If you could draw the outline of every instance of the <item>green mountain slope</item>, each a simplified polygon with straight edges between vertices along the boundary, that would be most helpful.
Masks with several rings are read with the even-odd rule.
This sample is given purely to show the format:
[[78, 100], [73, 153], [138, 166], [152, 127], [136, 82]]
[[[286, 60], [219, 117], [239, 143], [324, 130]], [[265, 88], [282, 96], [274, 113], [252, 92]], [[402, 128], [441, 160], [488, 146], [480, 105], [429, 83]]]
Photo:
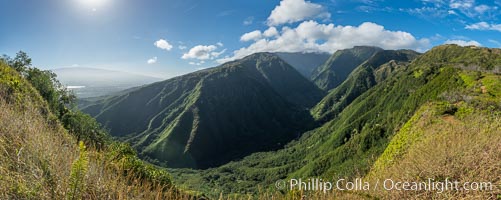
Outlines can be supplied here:
[[275, 55], [266, 53], [259, 53], [218, 67], [197, 72], [149, 85], [130, 92], [124, 95], [105, 99], [94, 105], [82, 109], [110, 129], [112, 135], [124, 138], [135, 146], [143, 157], [155, 163], [172, 167], [181, 167], [204, 168], [217, 166], [257, 151], [273, 150], [281, 147], [289, 141], [298, 137], [313, 125], [312, 119], [307, 110], [322, 98], [323, 92], [301, 75], [289, 65]]
[[372, 87], [390, 77], [398, 71], [404, 70], [408, 63], [414, 59], [419, 55], [418, 53], [410, 50], [382, 50], [384, 51], [379, 51], [366, 61], [356, 68], [353, 71], [344, 82], [334, 89], [330, 91], [328, 95], [321, 100], [312, 110], [312, 114], [317, 120], [325, 122], [331, 120], [356, 98]]
[[377, 47], [363, 46], [356, 46], [350, 49], [339, 50], [334, 53], [325, 63], [314, 70], [311, 79], [318, 87], [326, 91], [327, 91], [336, 87], [343, 82], [352, 71], [358, 66], [371, 57], [377, 52], [383, 50]]
[[[349, 179], [364, 176], [371, 168], [373, 163], [385, 150], [390, 140], [414, 114], [418, 108], [427, 103], [446, 100], [454, 103], [458, 97], [469, 99], [469, 104], [498, 111], [501, 109], [498, 83], [500, 79], [499, 70], [501, 66], [501, 50], [493, 49], [466, 47], [460, 47], [456, 45], [446, 45], [436, 47], [422, 55], [408, 65], [402, 70], [396, 70], [394, 74], [369, 89], [353, 101], [334, 118], [320, 127], [306, 133], [299, 139], [290, 143], [283, 149], [272, 152], [255, 153], [237, 162], [232, 162], [214, 169], [199, 171], [171, 170], [177, 183], [186, 187], [195, 186], [202, 190], [209, 188], [208, 193], [217, 192], [237, 193], [256, 192], [256, 188], [269, 189], [273, 190], [275, 181], [290, 178], [303, 178], [320, 177], [328, 180], [344, 177]], [[463, 75], [471, 72], [480, 77], [490, 77], [483, 82], [484, 87], [476, 86], [483, 93], [481, 98], [469, 98], [471, 92], [467, 89], [472, 82], [473, 77]], [[201, 189], [199, 185], [208, 185]], [[234, 181], [240, 183], [235, 186]], [[444, 113], [451, 112], [445, 109]]]
[[324, 53], [296, 53], [276, 52], [278, 53], [274, 53], [282, 59], [293, 67], [305, 77], [308, 79], [310, 79], [315, 69], [325, 63], [330, 56], [330, 54]]

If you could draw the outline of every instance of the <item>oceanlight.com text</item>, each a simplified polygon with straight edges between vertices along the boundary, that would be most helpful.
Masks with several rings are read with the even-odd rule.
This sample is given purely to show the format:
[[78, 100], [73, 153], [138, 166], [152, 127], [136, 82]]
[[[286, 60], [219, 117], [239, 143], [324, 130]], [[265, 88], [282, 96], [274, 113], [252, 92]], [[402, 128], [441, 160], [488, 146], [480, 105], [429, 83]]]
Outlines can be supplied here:
[[379, 180], [372, 182], [365, 181], [360, 178], [354, 179], [356, 180], [339, 179], [332, 181], [328, 181], [318, 178], [310, 178], [308, 179], [297, 179], [281, 180], [277, 181], [275, 185], [277, 189], [284, 190], [320, 191], [326, 193], [333, 190], [344, 191], [362, 191], [375, 190], [398, 191], [433, 191], [437, 193], [442, 193], [446, 191], [491, 191], [495, 189], [495, 185], [490, 182], [485, 182], [467, 181], [463, 182], [447, 179], [440, 181], [430, 178], [424, 181], [401, 181], [389, 179]]

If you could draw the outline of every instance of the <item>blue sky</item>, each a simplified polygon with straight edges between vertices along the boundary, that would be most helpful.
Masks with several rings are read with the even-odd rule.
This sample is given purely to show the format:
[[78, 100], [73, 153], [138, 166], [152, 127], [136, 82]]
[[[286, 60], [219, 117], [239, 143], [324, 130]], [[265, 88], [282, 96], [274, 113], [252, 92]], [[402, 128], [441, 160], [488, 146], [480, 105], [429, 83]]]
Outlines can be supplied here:
[[18, 1], [0, 0], [0, 54], [14, 55], [19, 50], [26, 51], [33, 59], [35, 66], [46, 69], [77, 66], [111, 69], [138, 73], [166, 78], [213, 66], [260, 51], [311, 52], [332, 52], [357, 45], [374, 45], [389, 49], [403, 48], [424, 51], [436, 45], [447, 43], [470, 44], [489, 47], [501, 47], [501, 0], [489, 1], [467, 0], [416, 0], [400, 1], [366, 0], [201, 0], [26, 0]]

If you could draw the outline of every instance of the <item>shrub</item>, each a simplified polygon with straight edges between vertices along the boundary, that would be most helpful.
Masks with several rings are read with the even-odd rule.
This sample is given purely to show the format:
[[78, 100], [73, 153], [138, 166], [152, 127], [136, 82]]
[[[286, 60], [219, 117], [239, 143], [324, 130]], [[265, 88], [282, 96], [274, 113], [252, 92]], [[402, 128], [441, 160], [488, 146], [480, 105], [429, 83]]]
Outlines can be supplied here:
[[70, 190], [68, 193], [68, 199], [72, 200], [76, 199], [80, 199], [82, 198], [83, 188], [85, 188], [85, 177], [87, 173], [89, 160], [86, 150], [86, 148], [83, 142], [79, 142], [79, 149], [80, 151], [78, 159], [74, 161], [71, 168], [70, 183]]
[[63, 115], [61, 121], [66, 129], [77, 138], [78, 141], [82, 141], [86, 144], [98, 149], [102, 149], [104, 146], [110, 139], [109, 135], [106, 132], [96, 120], [87, 114], [83, 113], [79, 111], [70, 111]]

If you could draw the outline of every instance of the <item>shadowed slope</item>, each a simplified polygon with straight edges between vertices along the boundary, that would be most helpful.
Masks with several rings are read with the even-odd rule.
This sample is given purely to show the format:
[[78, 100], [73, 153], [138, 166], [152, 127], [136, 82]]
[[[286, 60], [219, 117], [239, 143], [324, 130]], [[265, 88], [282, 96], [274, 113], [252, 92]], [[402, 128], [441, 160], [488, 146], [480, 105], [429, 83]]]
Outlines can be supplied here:
[[221, 66], [178, 77], [144, 87], [121, 96], [106, 99], [84, 109], [111, 130], [112, 135], [125, 138], [139, 150], [144, 157], [155, 163], [173, 167], [184, 167], [205, 168], [219, 165], [254, 152], [277, 149], [312, 126], [312, 119], [307, 110], [322, 98], [323, 92], [307, 80], [289, 65], [275, 55], [267, 53], [259, 53]]

